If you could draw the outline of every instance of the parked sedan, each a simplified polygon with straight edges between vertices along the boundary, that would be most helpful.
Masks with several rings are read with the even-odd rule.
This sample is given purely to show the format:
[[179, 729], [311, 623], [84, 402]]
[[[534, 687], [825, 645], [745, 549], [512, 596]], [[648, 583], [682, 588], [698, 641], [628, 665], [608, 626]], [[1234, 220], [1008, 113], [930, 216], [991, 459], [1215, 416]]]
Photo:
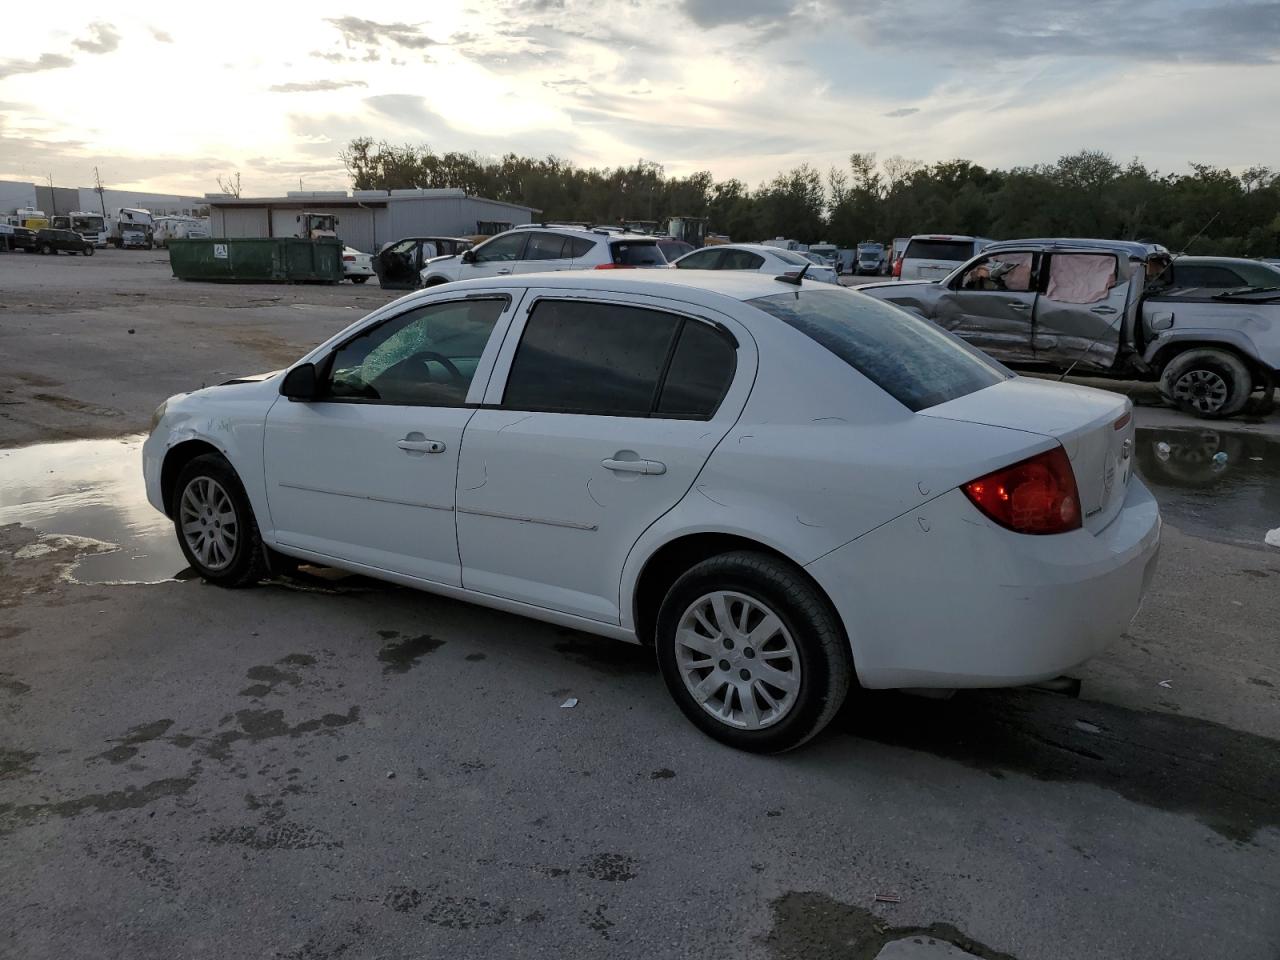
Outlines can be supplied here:
[[94, 252], [93, 242], [85, 240], [80, 234], [70, 230], [46, 228], [35, 232], [35, 248], [40, 254], [50, 255], [62, 252], [92, 256]]
[[350, 279], [354, 284], [364, 284], [374, 273], [371, 262], [371, 256], [347, 245], [343, 251], [342, 258], [344, 278]]
[[764, 753], [794, 748], [816, 734], [858, 688], [1015, 686], [1054, 677], [1101, 651], [1129, 625], [1151, 576], [1161, 525], [1156, 503], [1131, 468], [1134, 427], [1129, 401], [1113, 393], [1019, 378], [928, 323], [849, 290], [754, 272], [628, 270], [497, 277], [421, 291], [384, 306], [314, 349], [289, 369], [169, 398], [156, 412], [143, 463], [148, 500], [170, 517], [190, 566], [212, 584], [244, 587], [294, 560], [325, 564], [603, 636], [653, 646], [670, 694], [693, 724], [727, 744]]
[[752, 271], [772, 276], [783, 275], [797, 275], [802, 268], [807, 268], [804, 274], [805, 278], [838, 285], [838, 276], [834, 268], [828, 265], [819, 265], [799, 253], [761, 244], [727, 244], [699, 249], [676, 260], [673, 266], [680, 269], [707, 270]]
[[1280, 265], [1244, 258], [1200, 256], [1180, 256], [1174, 258], [1159, 281], [1178, 288], [1221, 289], [1239, 289], [1248, 287], [1273, 288], [1280, 287]]

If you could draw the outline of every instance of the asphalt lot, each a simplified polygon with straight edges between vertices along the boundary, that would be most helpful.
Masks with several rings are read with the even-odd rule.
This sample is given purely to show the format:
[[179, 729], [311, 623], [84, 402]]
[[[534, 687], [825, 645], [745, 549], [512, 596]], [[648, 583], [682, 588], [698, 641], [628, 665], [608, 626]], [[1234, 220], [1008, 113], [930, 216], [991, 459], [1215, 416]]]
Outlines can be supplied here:
[[674, 708], [647, 651], [324, 570], [233, 594], [184, 578], [161, 518], [142, 504], [135, 438], [166, 395], [287, 363], [313, 344], [394, 295], [372, 287], [191, 285], [169, 278], [164, 253], [105, 250], [93, 259], [0, 254], [0, 957], [360, 958], [597, 956], [791, 958], [944, 957], [942, 942], [986, 958], [1277, 958], [1280, 948], [1280, 551], [1261, 539], [1280, 524], [1280, 419], [1207, 425], [1168, 410], [1139, 406], [1139, 467], [1160, 498], [1167, 522], [1159, 572], [1143, 610], [1122, 642], [1083, 669], [1079, 700], [1039, 690], [973, 692], [940, 702], [897, 694], [864, 694], [808, 749], [773, 759], [735, 753], [701, 736]]

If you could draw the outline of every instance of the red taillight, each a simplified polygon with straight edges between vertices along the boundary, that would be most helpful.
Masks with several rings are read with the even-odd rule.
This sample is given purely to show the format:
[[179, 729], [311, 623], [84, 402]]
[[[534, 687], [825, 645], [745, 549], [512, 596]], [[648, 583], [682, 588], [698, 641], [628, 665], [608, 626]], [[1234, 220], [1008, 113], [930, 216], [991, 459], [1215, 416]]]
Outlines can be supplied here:
[[356, 259], [356, 257], [352, 255], [344, 255], [342, 258], [344, 262], [354, 262]]
[[967, 483], [962, 488], [967, 497], [986, 515], [1000, 525], [1016, 532], [1028, 534], [1057, 534], [1081, 528], [1081, 514], [1078, 492], [1072, 467], [1064, 449], [1060, 446]]
[[629, 264], [603, 263], [598, 265], [594, 268], [598, 270], [617, 269], [632, 269], [636, 266]]
[[899, 280], [902, 272], [903, 258], [900, 257], [894, 261], [892, 269], [892, 277]]

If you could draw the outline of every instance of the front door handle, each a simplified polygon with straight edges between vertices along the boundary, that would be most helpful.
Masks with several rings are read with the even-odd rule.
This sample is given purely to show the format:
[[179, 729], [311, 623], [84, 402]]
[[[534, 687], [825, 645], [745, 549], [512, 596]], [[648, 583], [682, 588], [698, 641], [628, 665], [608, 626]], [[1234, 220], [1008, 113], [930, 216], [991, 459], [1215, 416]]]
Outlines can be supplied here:
[[661, 475], [666, 473], [666, 465], [658, 461], [640, 459], [634, 460], [623, 460], [608, 458], [601, 461], [602, 466], [611, 471], [629, 473], [635, 473], [647, 475]]
[[1030, 309], [1030, 305], [1024, 302], [1018, 301], [1011, 301], [1006, 304], [1012, 309], [1023, 311]]
[[502, 268], [497, 270], [497, 274], [502, 275], [511, 274], [511, 268]]
[[411, 434], [404, 439], [397, 441], [396, 445], [402, 450], [412, 453], [427, 453], [434, 454], [443, 452], [446, 448], [444, 443], [439, 441], [426, 439], [420, 434]]
[[1116, 308], [1104, 305], [1090, 309], [1092, 313], [1103, 315], [1113, 315], [1118, 312]]

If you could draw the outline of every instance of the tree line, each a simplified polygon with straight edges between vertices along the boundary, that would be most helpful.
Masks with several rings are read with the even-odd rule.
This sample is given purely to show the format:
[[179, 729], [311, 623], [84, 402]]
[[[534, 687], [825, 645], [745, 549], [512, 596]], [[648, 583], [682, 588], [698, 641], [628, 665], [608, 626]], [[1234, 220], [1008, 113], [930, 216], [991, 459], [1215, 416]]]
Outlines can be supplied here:
[[983, 236], [999, 239], [1040, 236], [1071, 236], [1155, 241], [1179, 251], [1249, 256], [1280, 256], [1280, 176], [1269, 168], [1255, 165], [1241, 172], [1194, 162], [1185, 172], [1159, 173], [1135, 158], [1123, 165], [1104, 152], [1088, 150], [1061, 157], [1057, 162], [1000, 170], [959, 159], [928, 164], [896, 156], [879, 161], [874, 153], [854, 152], [846, 166], [822, 171], [804, 163], [752, 189], [740, 179], [717, 180], [706, 170], [679, 177], [666, 175], [660, 164], [645, 161], [611, 168], [584, 168], [556, 156], [538, 158], [509, 153], [498, 158], [460, 152], [437, 153], [428, 146], [397, 146], [365, 137], [351, 140], [341, 156], [354, 189], [461, 188], [470, 194], [537, 207], [545, 220], [615, 223], [621, 220], [663, 220], [672, 216], [707, 217], [710, 229], [743, 241], [783, 236], [808, 243], [826, 240], [842, 246], [926, 232]]

